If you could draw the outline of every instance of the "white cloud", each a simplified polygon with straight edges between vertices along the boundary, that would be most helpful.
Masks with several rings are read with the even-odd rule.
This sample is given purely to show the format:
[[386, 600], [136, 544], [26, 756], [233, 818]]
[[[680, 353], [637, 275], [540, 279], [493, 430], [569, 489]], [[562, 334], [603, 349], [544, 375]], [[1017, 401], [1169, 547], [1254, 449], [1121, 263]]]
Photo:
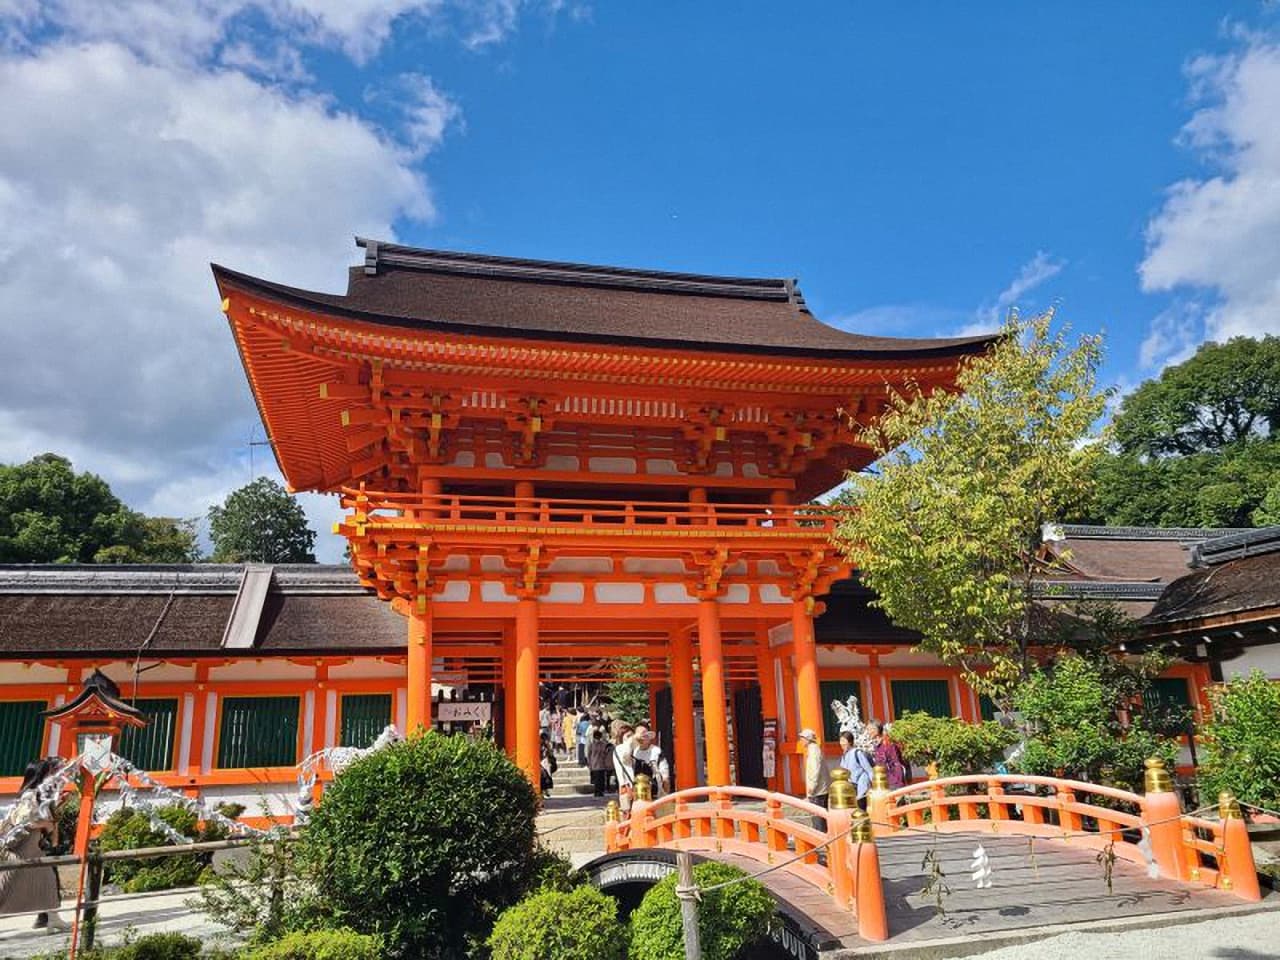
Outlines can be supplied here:
[[0, 126], [0, 313], [6, 374], [0, 381], [0, 462], [11, 462], [47, 450], [70, 453], [79, 467], [101, 471], [130, 502], [188, 517], [245, 480], [233, 469], [256, 413], [208, 269], [210, 259], [307, 287], [335, 288], [353, 258], [352, 233], [388, 236], [399, 217], [429, 218], [433, 211], [428, 184], [405, 149], [323, 97], [284, 93], [232, 71], [206, 72], [148, 64], [118, 45], [57, 46], [0, 62], [0, 100], [6, 104], [6, 123]]
[[1139, 365], [1144, 370], [1161, 369], [1166, 366], [1179, 364], [1190, 357], [1203, 337], [1204, 309], [1197, 301], [1177, 301], [1155, 317], [1139, 349]]
[[1204, 337], [1212, 339], [1280, 332], [1280, 121], [1280, 43], [1256, 36], [1240, 35], [1241, 48], [1228, 56], [1196, 58], [1187, 69], [1193, 92], [1202, 104], [1184, 128], [1182, 140], [1220, 171], [1215, 176], [1182, 180], [1169, 188], [1164, 204], [1147, 226], [1147, 254], [1140, 267], [1141, 288], [1152, 293], [1187, 288], [1211, 291], [1215, 299], [1204, 316]]
[[1037, 251], [1035, 255], [1020, 268], [1017, 275], [993, 302], [979, 309], [975, 321], [967, 325], [960, 335], [974, 335], [990, 331], [998, 327], [1010, 309], [1017, 306], [1020, 300], [1029, 292], [1060, 273], [1067, 262], [1053, 257], [1045, 251]]

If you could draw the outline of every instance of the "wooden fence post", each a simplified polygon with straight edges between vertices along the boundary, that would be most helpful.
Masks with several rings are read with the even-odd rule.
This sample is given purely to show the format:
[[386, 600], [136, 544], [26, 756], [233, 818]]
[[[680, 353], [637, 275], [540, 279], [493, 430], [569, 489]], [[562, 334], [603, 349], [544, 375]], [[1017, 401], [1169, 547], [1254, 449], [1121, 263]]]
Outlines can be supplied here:
[[676, 855], [677, 869], [676, 895], [680, 902], [685, 956], [686, 960], [701, 960], [702, 956], [698, 923], [698, 892], [693, 875], [692, 855], [686, 851], [678, 851]]

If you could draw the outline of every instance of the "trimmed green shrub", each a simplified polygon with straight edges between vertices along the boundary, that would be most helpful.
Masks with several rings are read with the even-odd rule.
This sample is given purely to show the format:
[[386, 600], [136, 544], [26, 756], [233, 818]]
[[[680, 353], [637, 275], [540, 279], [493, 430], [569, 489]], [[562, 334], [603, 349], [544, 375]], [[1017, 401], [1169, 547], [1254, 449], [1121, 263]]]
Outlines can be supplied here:
[[[746, 951], [769, 935], [777, 906], [766, 888], [757, 880], [747, 879], [728, 887], [704, 894], [699, 904], [699, 930], [703, 960], [728, 960], [749, 955]], [[673, 873], [651, 888], [631, 916], [630, 960], [684, 960], [682, 924], [679, 903], [675, 891], [677, 877]], [[743, 871], [726, 864], [710, 861], [694, 865], [694, 881], [701, 889], [747, 876]]]
[[1209, 691], [1211, 714], [1201, 733], [1199, 780], [1202, 803], [1214, 803], [1221, 791], [1231, 791], [1240, 801], [1280, 811], [1280, 683], [1269, 681], [1262, 672], [1255, 670], [1246, 678], [1234, 677], [1226, 683]]
[[900, 747], [906, 760], [921, 767], [935, 762], [942, 777], [979, 773], [993, 766], [1007, 748], [1018, 740], [1018, 731], [995, 722], [970, 723], [955, 717], [936, 717], [920, 711], [912, 711], [892, 723], [892, 738]]
[[[191, 886], [198, 882], [211, 861], [212, 853], [204, 853], [133, 860], [108, 861], [104, 877], [106, 882], [118, 884], [125, 892], [143, 892]], [[148, 816], [140, 811], [122, 807], [111, 814], [98, 840], [103, 851], [114, 851], [171, 845], [172, 841], [166, 834], [154, 829]], [[227, 835], [226, 829], [214, 824], [199, 827], [195, 813], [177, 805], [168, 805], [157, 808], [157, 815], [173, 829], [195, 841], [223, 840]], [[236, 805], [222, 809], [229, 816], [238, 816], [243, 808]]]
[[499, 918], [488, 941], [493, 960], [627, 960], [626, 930], [617, 918], [617, 904], [612, 898], [589, 885], [582, 885], [568, 893], [555, 890], [544, 890], [507, 909]]
[[198, 960], [202, 952], [203, 944], [201, 940], [176, 933], [157, 933], [143, 936], [120, 947], [108, 951], [107, 955], [113, 960]]
[[469, 946], [485, 938], [499, 912], [518, 901], [534, 884], [539, 861], [535, 838], [536, 794], [519, 769], [489, 742], [427, 732], [359, 759], [336, 778], [296, 843], [297, 871], [310, 895], [300, 900], [297, 926], [343, 928], [381, 935], [388, 953], [397, 957], [450, 958], [465, 955]]
[[241, 960], [381, 960], [383, 955], [381, 942], [378, 937], [344, 929], [294, 932], [275, 942], [248, 950], [241, 954]]

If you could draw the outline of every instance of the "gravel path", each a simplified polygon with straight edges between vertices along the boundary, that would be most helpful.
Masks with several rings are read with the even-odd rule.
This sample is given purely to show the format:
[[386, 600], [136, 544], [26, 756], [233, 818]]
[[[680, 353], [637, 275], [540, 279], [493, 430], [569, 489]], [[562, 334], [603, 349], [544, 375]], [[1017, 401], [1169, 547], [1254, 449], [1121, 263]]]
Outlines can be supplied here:
[[1267, 912], [1160, 928], [1111, 933], [1071, 933], [1028, 944], [1003, 948], [976, 955], [984, 960], [1275, 960], [1280, 957], [1280, 909]]

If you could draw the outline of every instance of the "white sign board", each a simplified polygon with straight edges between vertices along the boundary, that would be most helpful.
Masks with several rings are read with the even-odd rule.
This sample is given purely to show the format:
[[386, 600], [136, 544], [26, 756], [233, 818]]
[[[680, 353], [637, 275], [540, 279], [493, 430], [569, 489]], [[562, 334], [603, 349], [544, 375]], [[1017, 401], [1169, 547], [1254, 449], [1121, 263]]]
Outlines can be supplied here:
[[442, 722], [471, 722], [486, 723], [490, 721], [491, 715], [491, 704], [487, 702], [444, 701], [439, 703], [437, 721]]

